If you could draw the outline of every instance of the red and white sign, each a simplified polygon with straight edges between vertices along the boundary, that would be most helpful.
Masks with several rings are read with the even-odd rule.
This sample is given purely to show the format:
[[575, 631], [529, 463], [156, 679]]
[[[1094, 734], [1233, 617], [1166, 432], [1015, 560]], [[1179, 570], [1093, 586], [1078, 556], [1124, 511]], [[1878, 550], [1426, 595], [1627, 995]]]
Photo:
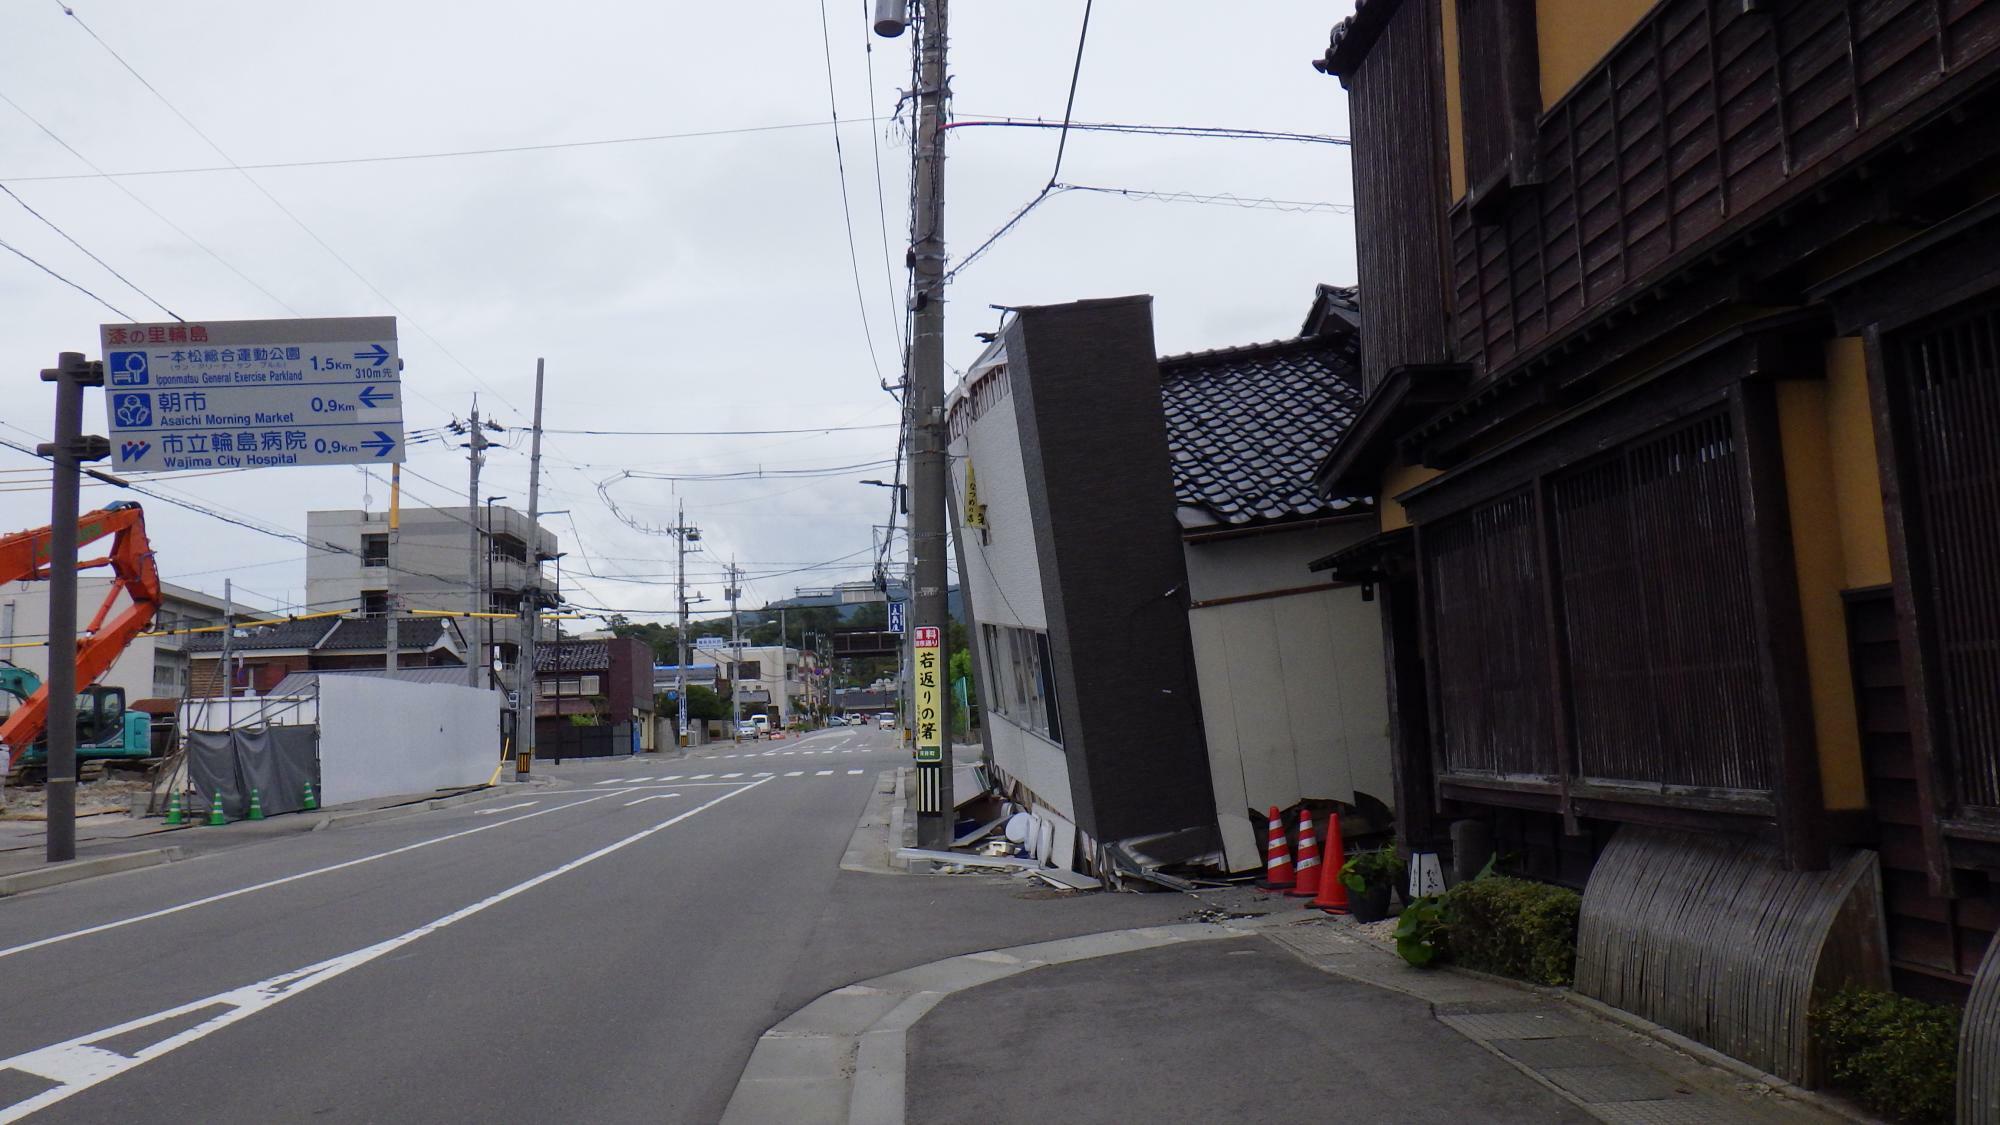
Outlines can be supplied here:
[[934, 648], [941, 647], [940, 627], [932, 626], [917, 627], [914, 631], [914, 647], [923, 648], [927, 647]]

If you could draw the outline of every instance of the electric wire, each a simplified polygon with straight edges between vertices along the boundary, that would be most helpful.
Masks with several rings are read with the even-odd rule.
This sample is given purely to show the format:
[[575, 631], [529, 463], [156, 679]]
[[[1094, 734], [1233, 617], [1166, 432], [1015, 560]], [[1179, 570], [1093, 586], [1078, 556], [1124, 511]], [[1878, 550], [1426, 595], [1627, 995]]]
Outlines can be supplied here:
[[831, 125], [847, 248], [856, 301], [867, 350], [878, 380], [882, 378], [882, 369], [873, 338], [873, 333], [862, 281], [854, 233], [849, 192], [844, 163], [844, 150], [841, 138], [830, 34], [825, 0], [818, 1]]
[[81, 293], [115, 314], [122, 320], [131, 321], [132, 317], [90, 289], [56, 271], [5, 240], [0, 238], [0, 247], [14, 254], [43, 272]]
[[[872, 145], [874, 178], [878, 208], [878, 227], [880, 232], [885, 284], [891, 311], [898, 311], [895, 292], [881, 155], [882, 145], [881, 129], [871, 127], [870, 133]], [[874, 37], [866, 26], [869, 21], [869, 0], [861, 0], [864, 27], [863, 34], [867, 87], [871, 101], [875, 96], [876, 89], [873, 62]], [[900, 349], [902, 342], [903, 320], [902, 316], [893, 316], [891, 321]]]
[[0, 192], [3, 192], [31, 215], [40, 221], [136, 293], [157, 307], [171, 319], [185, 323], [184, 319], [80, 242], [52, 220], [42, 214], [4, 184], [0, 184]]

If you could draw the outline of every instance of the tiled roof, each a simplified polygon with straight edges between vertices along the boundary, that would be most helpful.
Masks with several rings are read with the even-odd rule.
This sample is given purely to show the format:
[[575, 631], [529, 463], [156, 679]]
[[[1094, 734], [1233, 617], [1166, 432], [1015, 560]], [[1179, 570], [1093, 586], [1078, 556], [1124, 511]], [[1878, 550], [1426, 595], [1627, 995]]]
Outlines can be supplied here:
[[1362, 400], [1358, 387], [1358, 343], [1350, 327], [1315, 336], [1162, 358], [1162, 397], [1178, 503], [1200, 510], [1223, 525], [1237, 526], [1330, 515], [1351, 508], [1356, 501], [1343, 498], [1324, 500], [1313, 489], [1311, 477], [1339, 435], [1352, 423]]
[[542, 645], [535, 650], [536, 672], [573, 672], [606, 671], [610, 668], [610, 647], [605, 641], [574, 641]]
[[[319, 647], [319, 651], [387, 651], [387, 618], [342, 618], [336, 630]], [[434, 617], [401, 617], [398, 622], [397, 651], [426, 651], [446, 641], [457, 642], [456, 626], [450, 619]]]
[[[325, 618], [281, 622], [249, 629], [239, 629], [231, 642], [232, 651], [312, 649], [333, 629], [338, 622]], [[191, 652], [219, 651], [223, 645], [223, 636], [220, 631], [189, 634], [186, 648]]]

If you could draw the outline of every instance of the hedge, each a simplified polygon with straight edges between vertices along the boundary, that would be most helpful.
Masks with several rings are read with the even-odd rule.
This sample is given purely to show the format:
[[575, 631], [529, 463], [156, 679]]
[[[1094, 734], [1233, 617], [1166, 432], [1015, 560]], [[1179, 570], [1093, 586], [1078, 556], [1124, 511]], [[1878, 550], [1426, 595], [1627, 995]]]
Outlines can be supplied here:
[[1442, 919], [1450, 961], [1465, 967], [1551, 986], [1567, 986], [1573, 978], [1581, 896], [1565, 888], [1511, 877], [1491, 875], [1454, 886], [1444, 897]]
[[1949, 1122], [1953, 1119], [1960, 1013], [1955, 1009], [1875, 990], [1849, 988], [1817, 1005], [1812, 1018], [1831, 1084], [1851, 1094], [1871, 1110], [1911, 1123]]

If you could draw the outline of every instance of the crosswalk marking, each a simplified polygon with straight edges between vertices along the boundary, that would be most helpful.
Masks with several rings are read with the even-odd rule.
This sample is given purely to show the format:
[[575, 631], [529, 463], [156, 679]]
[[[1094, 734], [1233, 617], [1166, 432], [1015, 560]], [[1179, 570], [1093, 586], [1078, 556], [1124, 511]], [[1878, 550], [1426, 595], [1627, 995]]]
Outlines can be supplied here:
[[734, 773], [725, 773], [720, 776], [726, 780], [740, 778], [744, 775], [740, 772], [736, 772]]
[[848, 775], [860, 775], [864, 773], [864, 771], [860, 769], [849, 769], [847, 772]]
[[803, 771], [793, 770], [795, 771], [788, 771], [783, 775], [786, 777], [798, 777], [803, 775]]
[[715, 775], [711, 773], [704, 773], [702, 774], [693, 775], [692, 780], [701, 780], [714, 777]]
[[816, 771], [815, 776], [830, 776], [835, 772], [829, 769]]
[[677, 797], [681, 794], [675, 793], [666, 793], [662, 794], [657, 794], [639, 798], [631, 802], [625, 803], [625, 807], [630, 807], [650, 801], [660, 799]]
[[758, 778], [768, 778], [773, 776], [773, 774], [769, 772], [759, 772], [753, 775]]

